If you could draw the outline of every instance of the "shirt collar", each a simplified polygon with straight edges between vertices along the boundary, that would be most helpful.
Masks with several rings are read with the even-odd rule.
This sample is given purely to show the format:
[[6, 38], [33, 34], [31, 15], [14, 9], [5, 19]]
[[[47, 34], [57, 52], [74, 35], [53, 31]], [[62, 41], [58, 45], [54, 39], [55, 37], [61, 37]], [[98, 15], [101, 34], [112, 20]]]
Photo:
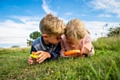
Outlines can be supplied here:
[[40, 39], [40, 43], [44, 51], [45, 50], [46, 50], [45, 44], [43, 40], [43, 37], [41, 35]]

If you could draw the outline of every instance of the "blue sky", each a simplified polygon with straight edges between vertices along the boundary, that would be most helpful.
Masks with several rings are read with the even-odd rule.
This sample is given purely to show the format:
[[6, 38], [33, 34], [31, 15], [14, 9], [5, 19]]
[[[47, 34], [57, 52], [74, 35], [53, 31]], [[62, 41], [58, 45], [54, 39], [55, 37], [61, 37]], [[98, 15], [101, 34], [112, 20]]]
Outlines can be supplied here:
[[[29, 34], [33, 32], [34, 31], [39, 31], [39, 23], [42, 18], [47, 14], [45, 13], [51, 13], [58, 17], [64, 21], [64, 23], [67, 23], [70, 19], [74, 18], [78, 18], [82, 20], [84, 22], [85, 28], [89, 30], [91, 33], [91, 38], [94, 40], [103, 35], [100, 34], [104, 32], [104, 36], [107, 33], [109, 28], [111, 27], [115, 27], [120, 25], [120, 1], [118, 0], [0, 0], [0, 47], [6, 47], [4, 48], [10, 47], [14, 45], [19, 45], [17, 46], [23, 47], [27, 46], [26, 41], [26, 39], [29, 39]], [[104, 27], [106, 25], [104, 24], [108, 24], [108, 26], [107, 27]], [[104, 28], [104, 30], [103, 31], [103, 26]], [[95, 35], [96, 34], [98, 35]]]

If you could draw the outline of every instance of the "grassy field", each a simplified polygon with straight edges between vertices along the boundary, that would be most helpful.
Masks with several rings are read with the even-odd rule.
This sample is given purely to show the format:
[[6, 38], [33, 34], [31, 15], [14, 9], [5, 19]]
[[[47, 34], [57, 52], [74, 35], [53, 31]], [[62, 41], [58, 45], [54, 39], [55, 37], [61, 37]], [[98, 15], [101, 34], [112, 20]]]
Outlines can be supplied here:
[[29, 54], [29, 52], [30, 48], [25, 48], [7, 49], [0, 49], [0, 80], [120, 80], [120, 41], [120, 37], [116, 37], [118, 38], [103, 38], [99, 39], [95, 42], [93, 42], [93, 43], [95, 47], [95, 53], [96, 53], [93, 57], [87, 58], [59, 58], [58, 60], [50, 61], [46, 61], [41, 64], [28, 65], [27, 61]]

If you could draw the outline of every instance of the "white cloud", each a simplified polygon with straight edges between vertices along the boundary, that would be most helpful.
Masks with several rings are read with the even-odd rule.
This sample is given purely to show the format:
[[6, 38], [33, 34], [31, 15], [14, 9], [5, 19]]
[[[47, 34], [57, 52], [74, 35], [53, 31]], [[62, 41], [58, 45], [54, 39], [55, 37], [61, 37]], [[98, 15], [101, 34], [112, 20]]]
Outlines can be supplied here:
[[[95, 40], [99, 37], [106, 36], [107, 32], [108, 34], [108, 30], [110, 27], [114, 27], [119, 26], [119, 22], [106, 22], [92, 21], [83, 21], [85, 26], [85, 28], [89, 30], [91, 34], [91, 38], [94, 40]], [[106, 28], [105, 25], [108, 24], [108, 25]], [[101, 35], [101, 33], [102, 33], [102, 34]], [[104, 33], [104, 34], [103, 35], [103, 33]], [[95, 35], [96, 34], [98, 35]]]
[[39, 21], [41, 21], [35, 18], [37, 17], [31, 17], [19, 16], [15, 16], [12, 18], [17, 19], [22, 22], [15, 22], [14, 20], [8, 19], [2, 22], [0, 22], [0, 40], [1, 38], [0, 43], [0, 47], [4, 47], [4, 45], [9, 45], [7, 46], [5, 47], [10, 47], [14, 45], [22, 46], [26, 46], [27, 45], [26, 43], [26, 39], [29, 39], [29, 34], [33, 32], [34, 31], [39, 31]]
[[97, 16], [102, 17], [108, 17], [108, 18], [112, 16], [108, 14], [101, 14]]
[[51, 10], [47, 4], [46, 1], [48, 0], [42, 0], [43, 2], [42, 6], [43, 10], [47, 13], [51, 13], [55, 15], [57, 15], [57, 13]]
[[37, 21], [41, 18], [37, 17], [31, 16], [33, 17], [29, 16], [17, 16], [13, 15], [15, 16], [10, 16], [10, 18], [20, 20], [20, 21], [25, 23], [31, 21]]
[[93, 8], [97, 10], [99, 10], [100, 9], [105, 11], [109, 13], [114, 13], [118, 15], [119, 18], [120, 16], [120, 1], [118, 0], [92, 0], [90, 3], [91, 8]]

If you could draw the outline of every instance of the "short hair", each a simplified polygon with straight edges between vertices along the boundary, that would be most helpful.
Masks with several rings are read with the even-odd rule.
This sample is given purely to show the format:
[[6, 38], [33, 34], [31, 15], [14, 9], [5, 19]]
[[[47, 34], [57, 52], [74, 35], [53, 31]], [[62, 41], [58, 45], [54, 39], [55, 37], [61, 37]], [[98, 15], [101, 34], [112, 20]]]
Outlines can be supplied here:
[[70, 20], [67, 24], [66, 27], [65, 33], [66, 37], [70, 37], [76, 41], [77, 41], [81, 39], [85, 36], [85, 32], [84, 23], [80, 20], [75, 18], [75, 19]]
[[63, 21], [51, 14], [48, 14], [40, 21], [39, 28], [42, 34], [47, 34], [52, 35], [50, 34], [54, 35], [52, 34], [59, 35], [60, 35], [64, 33], [65, 23], [64, 25]]

